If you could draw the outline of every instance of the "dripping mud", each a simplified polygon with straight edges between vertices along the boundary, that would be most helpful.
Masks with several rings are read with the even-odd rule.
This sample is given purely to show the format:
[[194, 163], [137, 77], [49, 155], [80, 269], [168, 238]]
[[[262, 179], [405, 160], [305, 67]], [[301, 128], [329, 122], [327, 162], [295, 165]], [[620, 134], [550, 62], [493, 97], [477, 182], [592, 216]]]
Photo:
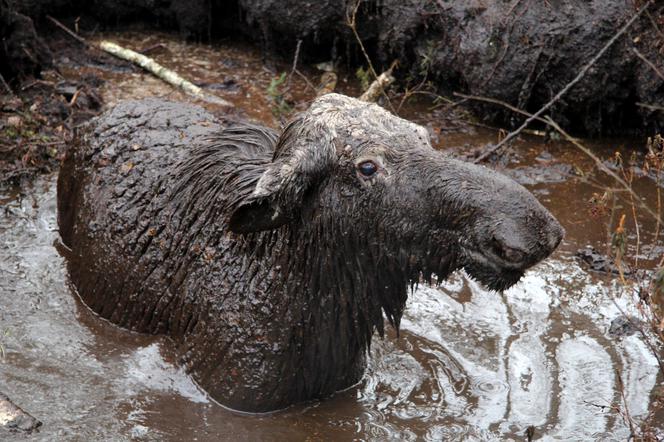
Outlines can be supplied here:
[[[55, 174], [45, 175], [18, 186], [5, 185], [0, 191], [0, 343], [0, 390], [44, 423], [32, 435], [1, 434], [9, 440], [215, 440], [524, 440], [524, 431], [533, 426], [536, 438], [567, 440], [626, 440], [631, 430], [610, 405], [625, 402], [632, 418], [646, 417], [663, 381], [656, 360], [638, 333], [612, 334], [612, 322], [623, 314], [639, 316], [614, 276], [592, 271], [575, 253], [586, 246], [605, 251], [606, 233], [589, 213], [588, 202], [608, 181], [594, 173], [593, 162], [564, 144], [526, 136], [495, 166], [528, 187], [563, 224], [568, 234], [556, 254], [530, 271], [521, 283], [503, 293], [488, 292], [460, 273], [436, 287], [418, 286], [410, 296], [398, 339], [392, 331], [384, 340], [374, 338], [368, 370], [361, 383], [324, 401], [300, 405], [267, 415], [238, 414], [214, 404], [175, 363], [169, 340], [126, 332], [94, 316], [78, 299], [67, 281], [64, 260], [57, 252], [58, 235], [55, 214]], [[264, 68], [258, 51], [250, 47], [227, 44], [191, 45], [165, 35], [126, 33], [107, 36], [128, 47], [149, 47], [164, 43], [152, 56], [234, 103], [237, 108], [223, 118], [249, 118], [277, 128], [286, 110], [275, 77], [291, 68], [287, 63], [273, 71]], [[98, 92], [106, 106], [130, 97], [159, 96], [183, 101], [189, 98], [132, 67], [90, 63], [71, 56], [56, 61], [65, 78], [99, 77]], [[432, 102], [410, 100], [400, 114], [429, 128], [437, 147], [459, 156], [496, 139], [496, 132], [461, 122], [438, 110], [431, 111]], [[664, 252], [664, 243], [651, 237], [656, 227], [643, 218], [640, 255], [647, 268]], [[606, 140], [589, 142], [594, 152], [604, 159], [642, 146], [638, 140]], [[286, 94], [288, 107], [303, 107], [315, 95], [311, 86], [295, 76]], [[640, 196], [654, 202], [657, 188], [649, 177], [639, 177], [633, 185]], [[357, 79], [340, 73], [336, 91], [358, 96]], [[316, 87], [321, 72], [312, 67], [301, 67]]]

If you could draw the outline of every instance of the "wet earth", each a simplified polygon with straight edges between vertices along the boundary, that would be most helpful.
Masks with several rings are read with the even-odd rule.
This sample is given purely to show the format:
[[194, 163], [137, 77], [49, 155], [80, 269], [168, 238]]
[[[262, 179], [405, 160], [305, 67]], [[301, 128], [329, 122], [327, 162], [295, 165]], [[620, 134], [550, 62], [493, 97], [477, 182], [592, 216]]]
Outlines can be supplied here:
[[[627, 440], [631, 429], [613, 405], [623, 405], [636, 422], [646, 417], [664, 379], [642, 333], [614, 333], [625, 324], [616, 318], [640, 318], [631, 293], [614, 274], [595, 272], [576, 256], [577, 250], [590, 246], [600, 253], [606, 249], [608, 214], [592, 214], [588, 202], [610, 184], [583, 155], [564, 144], [533, 137], [521, 140], [497, 167], [528, 187], [565, 227], [568, 233], [557, 253], [531, 270], [519, 284], [503, 293], [488, 292], [460, 272], [436, 287], [421, 285], [410, 295], [399, 337], [391, 331], [385, 339], [373, 338], [368, 370], [361, 383], [326, 400], [294, 406], [284, 411], [258, 415], [234, 412], [215, 403], [175, 364], [171, 342], [164, 338], [129, 333], [97, 317], [82, 304], [67, 280], [64, 259], [58, 254], [54, 175], [40, 177], [28, 186], [0, 190], [0, 391], [44, 423], [31, 435], [0, 433], [0, 439], [45, 441], [134, 440], [252, 440], [526, 440], [527, 430], [537, 440]], [[166, 50], [152, 56], [179, 70], [237, 105], [236, 115], [252, 118], [276, 127], [281, 119], [273, 113], [274, 103], [266, 92], [277, 73], [265, 69], [255, 49], [234, 45], [188, 45], [170, 37], [129, 34], [110, 36], [127, 47], [148, 47], [157, 39], [165, 42]], [[128, 97], [157, 95], [179, 100], [189, 99], [146, 74], [61, 61], [62, 69], [95, 74], [107, 80], [101, 91], [107, 105]], [[496, 139], [496, 133], [464, 126], [463, 130], [446, 130], [445, 116], [429, 102], [415, 101], [402, 108], [402, 115], [429, 127], [438, 147], [458, 156]], [[662, 255], [664, 242], [654, 236], [655, 226], [644, 217], [640, 219], [639, 249], [632, 220], [627, 220], [628, 255], [639, 259], [640, 268], [651, 269]], [[636, 140], [589, 142], [594, 152], [603, 158], [640, 145]], [[633, 189], [647, 202], [657, 200], [657, 186], [649, 177], [636, 178]], [[292, 94], [301, 107], [315, 92], [302, 81], [293, 79]], [[358, 95], [354, 78], [340, 76], [337, 91]], [[618, 211], [630, 209], [625, 201]]]

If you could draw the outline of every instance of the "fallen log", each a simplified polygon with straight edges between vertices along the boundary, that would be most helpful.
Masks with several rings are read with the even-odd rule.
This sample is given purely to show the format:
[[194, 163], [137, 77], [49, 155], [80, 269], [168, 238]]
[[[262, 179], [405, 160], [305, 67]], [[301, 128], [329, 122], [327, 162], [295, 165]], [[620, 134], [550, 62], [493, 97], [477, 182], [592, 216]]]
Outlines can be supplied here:
[[97, 45], [92, 44], [56, 19], [48, 15], [47, 18], [59, 28], [80, 43], [89, 48], [95, 48], [111, 54], [116, 57], [136, 64], [166, 82], [181, 89], [190, 95], [205, 101], [211, 103], [226, 107], [234, 107], [233, 104], [217, 96], [206, 93], [199, 87], [185, 79], [175, 72], [161, 65], [152, 59], [141, 53], [128, 49], [109, 41], [102, 41]]
[[41, 426], [41, 422], [26, 412], [16, 405], [4, 394], [0, 393], [0, 428], [4, 428], [10, 431], [20, 431], [29, 433]]
[[152, 59], [144, 55], [129, 49], [120, 46], [110, 41], [100, 41], [99, 48], [117, 57], [136, 64], [168, 83], [183, 90], [190, 95], [205, 101], [211, 103], [226, 107], [233, 107], [233, 104], [221, 98], [211, 94], [206, 93], [200, 88], [182, 77], [175, 72], [161, 65]]

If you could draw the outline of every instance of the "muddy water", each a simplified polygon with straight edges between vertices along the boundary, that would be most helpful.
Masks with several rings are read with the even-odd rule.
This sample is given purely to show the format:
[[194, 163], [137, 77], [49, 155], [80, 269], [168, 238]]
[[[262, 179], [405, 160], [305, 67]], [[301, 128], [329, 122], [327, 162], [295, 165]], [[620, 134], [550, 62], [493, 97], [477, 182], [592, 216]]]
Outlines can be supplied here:
[[[608, 406], [621, 401], [620, 375], [630, 416], [638, 420], [648, 413], [652, 395], [662, 380], [656, 362], [639, 334], [617, 338], [607, 334], [611, 321], [623, 312], [638, 315], [623, 288], [613, 278], [588, 272], [573, 256], [577, 249], [590, 244], [601, 250], [606, 239], [603, 220], [589, 217], [587, 201], [608, 182], [593, 171], [592, 163], [563, 144], [543, 144], [538, 138], [519, 143], [502, 169], [529, 187], [566, 227], [568, 235], [555, 256], [531, 270], [520, 284], [503, 293], [488, 292], [460, 273], [435, 288], [420, 286], [410, 296], [399, 339], [392, 332], [383, 340], [374, 338], [369, 366], [362, 383], [331, 398], [264, 415], [248, 415], [227, 410], [211, 401], [175, 363], [169, 340], [126, 332], [94, 316], [82, 305], [67, 282], [64, 263], [54, 246], [58, 239], [55, 215], [55, 176], [42, 178], [22, 190], [0, 190], [0, 342], [6, 356], [0, 361], [0, 390], [44, 422], [41, 431], [26, 438], [39, 441], [140, 440], [377, 440], [525, 440], [524, 431], [533, 425], [536, 440], [627, 440], [629, 430], [620, 416]], [[113, 36], [133, 48], [151, 45], [156, 37], [168, 44], [162, 62], [172, 60], [184, 71], [195, 65], [194, 77], [202, 82], [228, 84], [227, 77], [235, 77], [233, 89], [217, 92], [244, 109], [238, 112], [276, 126], [265, 91], [275, 73], [263, 69], [258, 52], [238, 46], [191, 46], [163, 37], [135, 35]], [[109, 81], [105, 86], [107, 102], [134, 96], [157, 95], [186, 99], [143, 74], [104, 71], [92, 66], [62, 66], [83, 73], [92, 70]], [[403, 109], [408, 117], [431, 126], [441, 148], [458, 153], [496, 138], [493, 132], [450, 133], [440, 129], [441, 117], [422, 103]], [[656, 200], [655, 185], [643, 177], [634, 184], [641, 196], [651, 202]], [[626, 146], [618, 142], [594, 143], [593, 149], [604, 158]], [[661, 239], [655, 248], [638, 250], [642, 260], [651, 265], [664, 251]], [[641, 244], [652, 244], [654, 226], [645, 222], [640, 233]], [[295, 80], [295, 96], [303, 100], [314, 93]], [[2, 440], [24, 440], [26, 436], [0, 434]]]

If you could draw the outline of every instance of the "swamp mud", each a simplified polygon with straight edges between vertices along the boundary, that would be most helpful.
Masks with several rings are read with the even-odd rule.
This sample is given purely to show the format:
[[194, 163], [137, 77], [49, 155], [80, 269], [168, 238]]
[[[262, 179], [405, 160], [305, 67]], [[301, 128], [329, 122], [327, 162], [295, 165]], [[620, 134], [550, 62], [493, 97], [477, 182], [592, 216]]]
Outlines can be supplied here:
[[[566, 238], [552, 257], [530, 270], [518, 285], [502, 293], [487, 291], [461, 272], [433, 287], [419, 284], [410, 294], [398, 337], [389, 327], [385, 339], [374, 337], [365, 375], [359, 384], [322, 401], [296, 405], [282, 411], [260, 415], [237, 413], [219, 406], [179, 367], [171, 340], [128, 332], [100, 319], [81, 303], [68, 281], [64, 260], [58, 253], [55, 174], [45, 175], [19, 187], [3, 186], [0, 197], [0, 391], [44, 425], [29, 435], [0, 430], [2, 440], [199, 440], [526, 440], [528, 433], [536, 440], [627, 440], [631, 431], [623, 409], [636, 423], [648, 417], [662, 399], [662, 372], [643, 334], [632, 332], [624, 319], [641, 317], [630, 292], [610, 273], [594, 271], [575, 254], [588, 246], [600, 254], [606, 251], [608, 213], [599, 212], [588, 202], [613, 185], [591, 160], [565, 143], [523, 136], [493, 166], [529, 188], [566, 228]], [[276, 128], [292, 109], [302, 109], [315, 96], [319, 73], [313, 67], [302, 66], [313, 87], [296, 75], [288, 88], [275, 82], [291, 65], [277, 65], [276, 72], [264, 68], [258, 49], [227, 43], [211, 46], [187, 44], [166, 35], [127, 33], [100, 36], [134, 49], [160, 46], [151, 56], [236, 104], [236, 109], [223, 118], [250, 118]], [[93, 75], [103, 80], [98, 93], [107, 106], [124, 99], [151, 96], [186, 101], [190, 98], [138, 70], [88, 62], [88, 58], [55, 58], [60, 73], [72, 79]], [[428, 128], [435, 145], [453, 156], [472, 157], [475, 148], [497, 140], [497, 132], [455, 119], [443, 107], [426, 99], [411, 99], [400, 109], [401, 115]], [[664, 241], [655, 237], [656, 225], [637, 212], [641, 227], [638, 251], [633, 220], [626, 221], [628, 259], [638, 256], [641, 268], [652, 269], [664, 251]], [[632, 139], [588, 142], [593, 152], [601, 158], [613, 158], [617, 150], [626, 158], [644, 143]], [[636, 176], [633, 188], [644, 201], [657, 201], [658, 187], [650, 176]], [[336, 90], [357, 97], [359, 90], [355, 77], [339, 73]], [[648, 418], [655, 433], [664, 436], [662, 415]], [[215, 114], [221, 111], [206, 105]]]

